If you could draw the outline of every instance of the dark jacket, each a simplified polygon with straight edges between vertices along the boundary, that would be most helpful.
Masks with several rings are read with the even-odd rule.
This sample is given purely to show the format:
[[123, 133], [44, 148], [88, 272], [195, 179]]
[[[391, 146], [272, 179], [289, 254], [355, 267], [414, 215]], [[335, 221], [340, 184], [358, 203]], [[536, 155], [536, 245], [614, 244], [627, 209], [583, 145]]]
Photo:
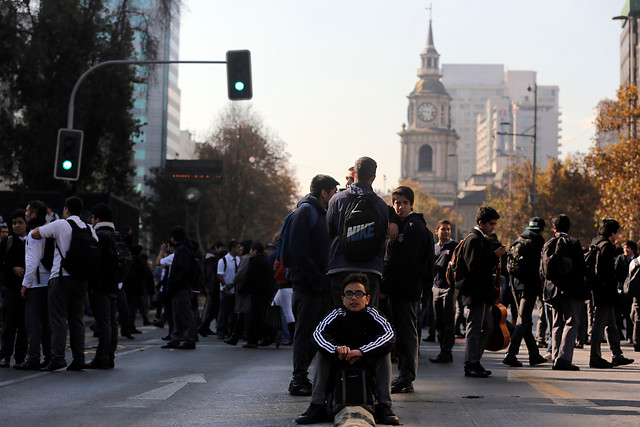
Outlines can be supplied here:
[[329, 229], [329, 233], [332, 238], [328, 265], [327, 267], [328, 273], [335, 273], [345, 271], [355, 271], [376, 273], [382, 276], [384, 269], [385, 240], [388, 228], [389, 216], [389, 208], [383, 200], [378, 197], [376, 206], [377, 218], [374, 228], [376, 235], [380, 241], [380, 248], [378, 254], [373, 259], [363, 262], [352, 262], [346, 259], [342, 250], [341, 239], [346, 208], [352, 200], [354, 195], [375, 194], [371, 185], [359, 182], [350, 185], [348, 189], [337, 194], [330, 200], [326, 217]]
[[619, 302], [618, 287], [618, 283], [615, 270], [615, 255], [616, 249], [614, 245], [609, 239], [602, 236], [598, 236], [591, 241], [591, 245], [599, 245], [600, 249], [599, 253], [597, 257], [596, 270], [597, 276], [604, 285], [602, 288], [593, 291], [594, 302], [595, 306], [611, 306], [615, 305]]
[[[326, 211], [314, 196], [307, 194], [298, 202], [296, 210], [293, 214], [290, 229], [290, 252], [292, 256], [293, 267], [289, 269], [288, 278], [293, 284], [293, 289], [305, 293], [320, 293], [327, 290], [328, 286], [325, 278], [330, 240], [326, 220]], [[312, 224], [314, 216], [310, 210], [316, 209], [316, 222]]]
[[460, 293], [462, 297], [462, 301], [464, 305], [482, 304], [491, 304], [495, 303], [496, 294], [495, 291], [496, 287], [494, 281], [493, 275], [499, 262], [498, 258], [488, 239], [478, 230], [474, 228], [466, 239], [462, 249], [462, 257], [460, 261], [463, 261], [466, 268], [465, 274], [461, 284]]
[[193, 286], [191, 282], [191, 275], [192, 259], [194, 256], [194, 249], [189, 241], [185, 239], [176, 243], [173, 261], [171, 265], [169, 276], [167, 282], [167, 286], [168, 292], [173, 293], [186, 289], [191, 290]]
[[615, 262], [615, 266], [616, 278], [618, 282], [618, 289], [622, 290], [623, 285], [626, 278], [629, 272], [629, 266], [633, 258], [631, 259], [627, 258], [626, 254], [622, 253], [616, 257]]
[[5, 288], [20, 291], [22, 287], [22, 278], [17, 276], [12, 269], [15, 267], [25, 268], [25, 243], [20, 237], [14, 234], [11, 234], [0, 242], [0, 270], [3, 276], [2, 285]]
[[540, 268], [541, 252], [545, 242], [543, 237], [539, 233], [529, 230], [525, 230], [518, 239], [527, 243], [528, 250], [523, 259], [524, 275], [519, 278], [510, 276], [510, 282], [512, 287], [516, 290], [524, 291], [529, 294], [540, 296], [542, 292], [542, 280], [539, 273]]
[[342, 307], [334, 309], [320, 322], [313, 334], [314, 342], [323, 353], [335, 356], [337, 347], [345, 345], [353, 349], [359, 349], [363, 354], [363, 358], [378, 358], [387, 354], [392, 350], [395, 343], [395, 336], [392, 326], [388, 321], [376, 308], [367, 306], [362, 311], [352, 312]]
[[433, 252], [433, 240], [421, 213], [411, 213], [400, 222], [398, 238], [388, 244], [388, 261], [386, 265], [380, 292], [395, 300], [402, 301], [418, 301], [422, 295], [423, 287], [422, 276], [427, 258]]
[[244, 290], [255, 299], [259, 299], [261, 301], [269, 300], [273, 295], [273, 291], [274, 287], [273, 282], [273, 272], [272, 267], [266, 256], [263, 253], [250, 258], [248, 265], [247, 274], [244, 283]]
[[[548, 280], [544, 280], [543, 297], [543, 301], [550, 301], [561, 295], [567, 295], [579, 300], [585, 300], [589, 297], [586, 289], [585, 278], [586, 266], [582, 249], [582, 245], [578, 239], [563, 234], [567, 240], [569, 249], [568, 254], [572, 261], [572, 273], [565, 283], [554, 283]], [[558, 239], [558, 236], [554, 236], [549, 240]]]
[[95, 275], [93, 279], [89, 281], [88, 286], [89, 292], [105, 294], [116, 294], [118, 287], [118, 281], [116, 276], [118, 265], [118, 259], [115, 250], [115, 228], [104, 223], [98, 223], [94, 228], [97, 236], [102, 255], [101, 272], [99, 275]]
[[433, 285], [439, 288], [448, 289], [449, 285], [446, 279], [446, 272], [447, 266], [451, 259], [454, 250], [458, 243], [457, 241], [451, 239], [442, 246], [439, 242], [434, 244], [434, 255], [435, 259], [434, 264], [434, 276]]

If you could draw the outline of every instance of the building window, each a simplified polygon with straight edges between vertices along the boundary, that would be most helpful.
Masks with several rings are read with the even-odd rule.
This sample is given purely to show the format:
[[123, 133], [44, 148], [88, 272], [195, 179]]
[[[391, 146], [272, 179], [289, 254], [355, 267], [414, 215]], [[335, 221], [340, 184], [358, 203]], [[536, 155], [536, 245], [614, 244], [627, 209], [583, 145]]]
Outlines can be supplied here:
[[418, 171], [433, 171], [433, 148], [429, 145], [423, 145], [419, 151], [419, 156]]

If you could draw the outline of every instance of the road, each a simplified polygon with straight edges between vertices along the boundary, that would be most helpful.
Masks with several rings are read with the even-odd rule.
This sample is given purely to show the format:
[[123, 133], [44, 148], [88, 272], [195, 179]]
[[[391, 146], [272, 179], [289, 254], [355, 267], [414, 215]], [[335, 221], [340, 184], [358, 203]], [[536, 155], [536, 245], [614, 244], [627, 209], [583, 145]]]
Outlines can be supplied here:
[[[208, 425], [215, 426], [293, 426], [295, 417], [307, 408], [309, 398], [289, 396], [287, 390], [291, 372], [292, 347], [249, 349], [229, 346], [213, 337], [202, 338], [195, 351], [161, 349], [161, 337], [167, 330], [141, 326], [143, 333], [134, 340], [124, 340], [117, 353], [115, 369], [106, 371], [50, 372], [17, 371], [12, 368], [0, 369], [0, 419], [3, 426], [76, 426], [80, 425], [107, 426], [133, 425], [138, 426]], [[415, 383], [415, 394], [392, 395], [396, 413], [404, 425], [469, 426], [501, 425], [516, 426], [551, 425], [575, 426], [596, 425], [640, 425], [640, 403], [638, 396], [640, 381], [640, 363], [608, 370], [588, 369], [588, 349], [577, 350], [574, 361], [582, 370], [578, 372], [552, 371], [549, 366], [510, 368], [502, 364], [503, 353], [486, 353], [482, 364], [494, 374], [488, 379], [465, 378], [463, 374], [463, 340], [458, 340], [454, 349], [454, 364], [434, 365], [427, 360], [437, 354], [437, 343], [422, 343], [418, 378]], [[91, 359], [96, 340], [87, 334], [87, 360]], [[638, 354], [626, 345], [625, 356], [633, 358]], [[526, 363], [526, 349], [521, 360]]]

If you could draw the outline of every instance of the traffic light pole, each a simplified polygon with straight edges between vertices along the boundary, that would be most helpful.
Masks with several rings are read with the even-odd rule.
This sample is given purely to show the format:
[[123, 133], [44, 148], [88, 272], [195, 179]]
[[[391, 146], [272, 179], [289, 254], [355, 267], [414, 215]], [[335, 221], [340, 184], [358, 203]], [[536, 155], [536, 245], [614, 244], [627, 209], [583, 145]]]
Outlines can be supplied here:
[[108, 65], [122, 64], [127, 65], [161, 64], [226, 64], [226, 61], [175, 61], [153, 60], [109, 60], [97, 64], [90, 68], [83, 74], [80, 77], [77, 81], [71, 93], [68, 108], [67, 129], [73, 129], [74, 113], [74, 103], [76, 94], [81, 84], [89, 74], [98, 69]]

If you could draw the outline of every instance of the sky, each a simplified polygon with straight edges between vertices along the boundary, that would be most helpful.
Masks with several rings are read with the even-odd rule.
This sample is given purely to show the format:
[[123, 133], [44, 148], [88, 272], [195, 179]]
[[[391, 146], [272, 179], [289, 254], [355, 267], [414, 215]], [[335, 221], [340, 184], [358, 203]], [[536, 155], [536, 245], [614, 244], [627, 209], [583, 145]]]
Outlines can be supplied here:
[[[595, 107], [600, 100], [614, 97], [620, 82], [619, 64], [620, 22], [610, 19], [621, 14], [624, 0], [334, 0], [184, 0], [181, 16], [180, 60], [224, 60], [226, 50], [249, 49], [252, 55], [253, 99], [248, 101], [270, 131], [284, 142], [302, 194], [306, 193], [312, 177], [318, 173], [329, 174], [343, 184], [346, 171], [359, 156], [370, 156], [378, 162], [378, 172], [374, 188], [386, 191], [396, 186], [400, 177], [400, 132], [405, 122], [409, 95], [418, 80], [419, 54], [426, 45], [431, 5], [434, 42], [442, 64], [505, 64], [505, 70], [537, 70], [538, 85], [559, 85], [561, 157], [576, 151], [588, 151], [594, 132]], [[211, 134], [220, 115], [230, 103], [226, 91], [226, 68], [222, 65], [185, 65], [179, 67], [179, 85], [181, 92], [181, 128], [191, 131], [197, 140], [203, 141]]]

